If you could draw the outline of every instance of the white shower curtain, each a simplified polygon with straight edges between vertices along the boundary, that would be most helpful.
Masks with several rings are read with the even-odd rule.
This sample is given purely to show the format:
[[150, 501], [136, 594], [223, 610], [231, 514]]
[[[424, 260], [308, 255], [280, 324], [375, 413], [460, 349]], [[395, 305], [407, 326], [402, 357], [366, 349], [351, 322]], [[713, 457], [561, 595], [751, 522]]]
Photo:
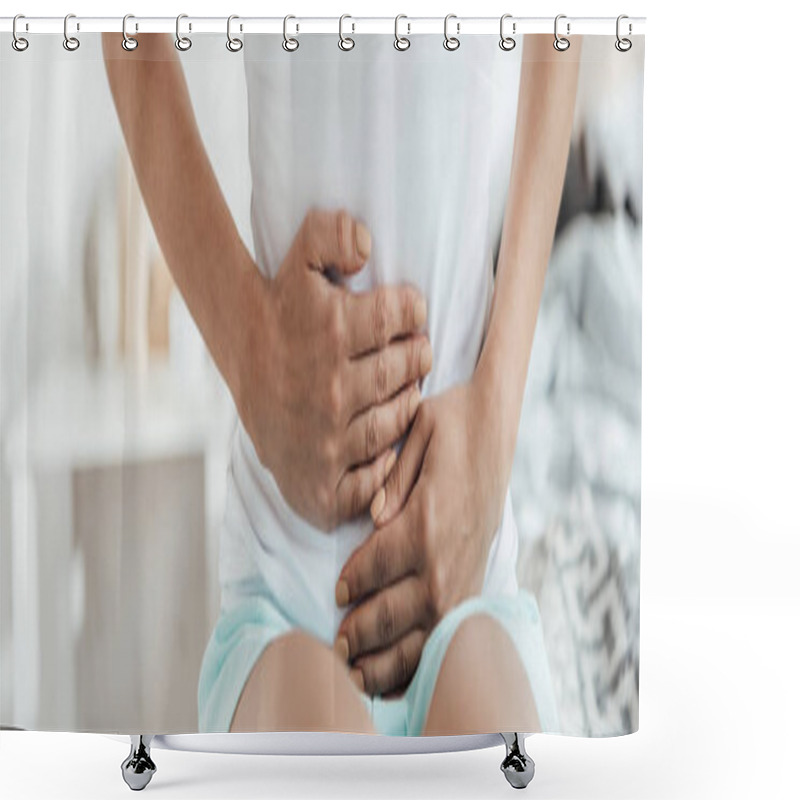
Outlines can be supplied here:
[[[407, 734], [477, 732], [454, 700], [472, 674], [474, 707], [513, 708], [502, 728], [601, 737], [638, 729], [641, 370], [642, 109], [644, 36], [622, 53], [613, 35], [576, 37], [563, 53], [549, 36], [518, 36], [514, 50], [500, 49], [497, 35], [464, 36], [454, 52], [442, 48], [442, 36], [418, 35], [404, 52], [388, 36], [355, 34], [353, 50], [340, 49], [337, 34], [301, 36], [297, 52], [286, 51], [281, 34], [243, 34], [243, 48], [231, 53], [225, 34], [194, 35], [190, 49], [178, 53], [170, 35], [141, 34], [135, 51], [87, 32], [72, 53], [59, 34], [33, 35], [23, 53], [4, 34], [0, 48], [0, 622], [0, 724], [27, 729], [173, 733], [294, 727]], [[211, 242], [185, 263], [190, 228], [196, 242], [220, 230], [234, 231], [253, 270], [252, 286], [301, 286], [320, 295], [283, 294], [286, 325], [313, 338], [325, 297], [373, 299], [377, 290], [399, 290], [368, 307], [384, 309], [383, 334], [347, 357], [348, 368], [376, 364], [379, 395], [354, 410], [350, 458], [338, 477], [381, 473], [368, 498], [353, 496], [324, 518], [316, 482], [322, 457], [305, 442], [322, 423], [310, 411], [297, 431], [290, 426], [322, 386], [313, 376], [333, 374], [334, 349], [308, 347], [301, 389], [277, 391], [284, 348], [241, 336], [256, 288], [223, 326], [223, 297], [241, 262], [221, 263]], [[262, 412], [244, 388], [257, 372], [229, 369], [225, 354], [237, 350], [238, 365], [263, 363], [263, 396], [291, 398]], [[481, 646], [466, 677], [448, 666], [447, 653], [469, 652], [472, 628], [503, 657]], [[393, 520], [380, 517], [393, 503], [391, 464], [410, 471]], [[531, 348], [523, 325], [505, 331], [491, 304], [530, 321]], [[203, 184], [187, 119], [188, 107], [210, 169]], [[402, 520], [422, 494], [432, 499], [426, 524]], [[505, 378], [488, 402], [473, 385], [496, 372]], [[417, 424], [423, 446], [415, 462], [404, 448]], [[253, 700], [271, 687], [284, 705], [263, 707]], [[399, 532], [386, 549], [370, 550], [382, 530]], [[510, 356], [502, 371], [486, 363], [494, 349]], [[349, 252], [329, 254], [322, 232], [331, 219], [332, 244]], [[190, 107], [173, 93], [185, 76]], [[171, 171], [183, 153], [197, 169]], [[173, 101], [156, 108], [159, 82]], [[496, 441], [512, 443], [493, 462]], [[357, 597], [366, 574], [377, 582]], [[354, 304], [341, 323], [356, 326]], [[407, 311], [423, 300], [423, 317]]]

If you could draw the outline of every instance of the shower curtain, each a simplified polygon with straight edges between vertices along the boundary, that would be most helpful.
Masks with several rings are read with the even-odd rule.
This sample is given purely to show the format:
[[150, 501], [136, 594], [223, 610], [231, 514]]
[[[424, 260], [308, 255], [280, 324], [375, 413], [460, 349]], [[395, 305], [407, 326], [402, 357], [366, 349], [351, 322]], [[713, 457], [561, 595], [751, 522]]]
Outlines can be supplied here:
[[642, 111], [644, 36], [626, 50], [613, 35], [464, 35], [453, 19], [442, 35], [363, 35], [343, 24], [338, 34], [249, 34], [229, 23], [229, 34], [65, 33], [0, 38], [0, 725], [28, 729], [135, 733], [318, 730], [412, 736], [517, 731], [608, 737], [638, 729], [642, 251]]

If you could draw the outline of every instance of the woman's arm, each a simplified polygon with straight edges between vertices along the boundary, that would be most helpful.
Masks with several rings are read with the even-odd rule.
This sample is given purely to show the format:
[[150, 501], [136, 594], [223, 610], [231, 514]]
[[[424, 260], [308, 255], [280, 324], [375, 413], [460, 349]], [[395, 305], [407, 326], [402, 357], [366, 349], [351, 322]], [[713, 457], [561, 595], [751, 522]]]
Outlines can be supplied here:
[[103, 33], [103, 48], [109, 82], [138, 183], [160, 246], [177, 285], [219, 369], [235, 396], [238, 388], [237, 354], [243, 347], [241, 313], [251, 295], [256, 268], [238, 232], [214, 174], [198, 130], [183, 71], [169, 35], [139, 35], [136, 51], [122, 51], [117, 33]]
[[477, 379], [484, 387], [488, 405], [487, 421], [496, 426], [496, 436], [501, 448], [502, 485], [507, 486], [512, 464], [534, 332], [562, 194], [571, 133], [581, 51], [581, 37], [573, 37], [568, 51], [556, 53], [550, 36], [525, 36], [511, 175], [489, 326], [476, 372]]
[[[581, 49], [581, 37], [573, 37], [568, 51], [556, 52], [548, 35], [526, 35], [524, 41], [510, 182], [488, 329], [476, 369], [469, 383], [471, 402], [481, 423], [475, 439], [485, 443], [487, 465], [479, 483], [493, 503], [491, 534], [499, 521], [511, 470], [532, 343], [562, 193], [571, 132]], [[422, 431], [418, 420], [392, 473], [374, 499], [371, 509], [375, 523], [385, 524], [402, 508], [412, 489], [420, 469], [430, 431]]]
[[309, 211], [274, 279], [263, 278], [240, 237], [212, 169], [196, 123], [183, 71], [170, 35], [140, 35], [134, 52], [121, 50], [118, 34], [103, 34], [103, 46], [109, 82], [140, 189], [161, 248], [178, 287], [231, 393], [261, 462], [271, 470], [286, 500], [299, 514], [324, 530], [365, 511], [394, 456], [391, 446], [406, 433], [419, 401], [418, 380], [431, 369], [431, 352], [427, 338], [419, 333], [426, 320], [424, 296], [411, 286], [381, 287], [369, 293], [353, 294], [327, 280], [322, 270], [332, 268], [347, 276], [362, 269], [371, 251], [369, 231], [344, 212]]
[[580, 39], [573, 37], [569, 51], [556, 53], [550, 36], [525, 36], [511, 178], [489, 328], [473, 378], [423, 402], [399, 458], [370, 507], [377, 529], [344, 564], [335, 593], [339, 606], [355, 605], [341, 623], [334, 647], [354, 670], [354, 680], [370, 694], [391, 692], [403, 688], [413, 676], [429, 632], [446, 613], [464, 599], [481, 592], [491, 540], [501, 519], [512, 463], [533, 335], [560, 202], [570, 137], [580, 55]]

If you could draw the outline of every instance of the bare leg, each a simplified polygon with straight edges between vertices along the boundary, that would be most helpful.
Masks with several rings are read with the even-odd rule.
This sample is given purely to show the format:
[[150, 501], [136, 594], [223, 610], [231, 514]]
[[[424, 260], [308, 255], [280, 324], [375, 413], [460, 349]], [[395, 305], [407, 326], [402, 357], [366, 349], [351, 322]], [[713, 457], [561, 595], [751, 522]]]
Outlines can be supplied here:
[[240, 697], [230, 728], [231, 732], [258, 731], [339, 731], [363, 733], [375, 733], [371, 720], [345, 667], [331, 649], [311, 636], [298, 630], [279, 637], [265, 648], [252, 670]]
[[424, 735], [450, 735], [510, 731], [535, 732], [540, 730], [539, 719], [527, 676], [514, 644], [500, 624], [487, 614], [475, 614], [461, 623], [453, 637], [444, 658], [433, 694], [424, 729]]

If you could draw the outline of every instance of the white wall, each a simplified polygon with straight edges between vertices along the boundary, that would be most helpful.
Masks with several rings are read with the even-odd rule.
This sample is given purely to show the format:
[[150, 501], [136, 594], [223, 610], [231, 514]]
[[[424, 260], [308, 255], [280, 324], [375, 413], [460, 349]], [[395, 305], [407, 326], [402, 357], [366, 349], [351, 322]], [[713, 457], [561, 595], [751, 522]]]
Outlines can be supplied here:
[[[2, 220], [0, 292], [0, 429], [5, 449], [12, 420], [26, 404], [29, 393], [50, 363], [84, 358], [89, 350], [85, 285], [89, 247], [93, 247], [113, 283], [116, 279], [118, 249], [116, 201], [124, 145], [107, 81], [99, 36], [85, 38], [76, 53], [65, 53], [59, 36], [38, 40], [21, 61], [9, 46], [0, 53], [0, 182], [0, 216]], [[183, 58], [192, 62], [186, 71], [197, 115], [216, 174], [245, 241], [250, 245], [249, 180], [244, 74], [241, 57], [208, 60], [210, 43], [201, 41]], [[11, 637], [10, 480], [5, 459], [0, 457], [0, 640], [0, 675], [11, 675]], [[206, 499], [209, 561], [213, 561], [225, 484], [225, 459], [215, 458], [209, 463], [211, 492]], [[41, 508], [56, 504], [57, 498], [48, 494], [48, 482], [42, 480], [37, 501]], [[0, 706], [12, 709], [10, 680], [0, 682]], [[206, 356], [208, 381], [219, 388], [220, 378]], [[39, 531], [40, 547], [48, 547], [49, 528]], [[210, 568], [210, 585], [215, 587], [216, 562]], [[189, 321], [189, 335], [199, 342], [198, 335]], [[186, 325], [188, 314], [179, 315]]]

